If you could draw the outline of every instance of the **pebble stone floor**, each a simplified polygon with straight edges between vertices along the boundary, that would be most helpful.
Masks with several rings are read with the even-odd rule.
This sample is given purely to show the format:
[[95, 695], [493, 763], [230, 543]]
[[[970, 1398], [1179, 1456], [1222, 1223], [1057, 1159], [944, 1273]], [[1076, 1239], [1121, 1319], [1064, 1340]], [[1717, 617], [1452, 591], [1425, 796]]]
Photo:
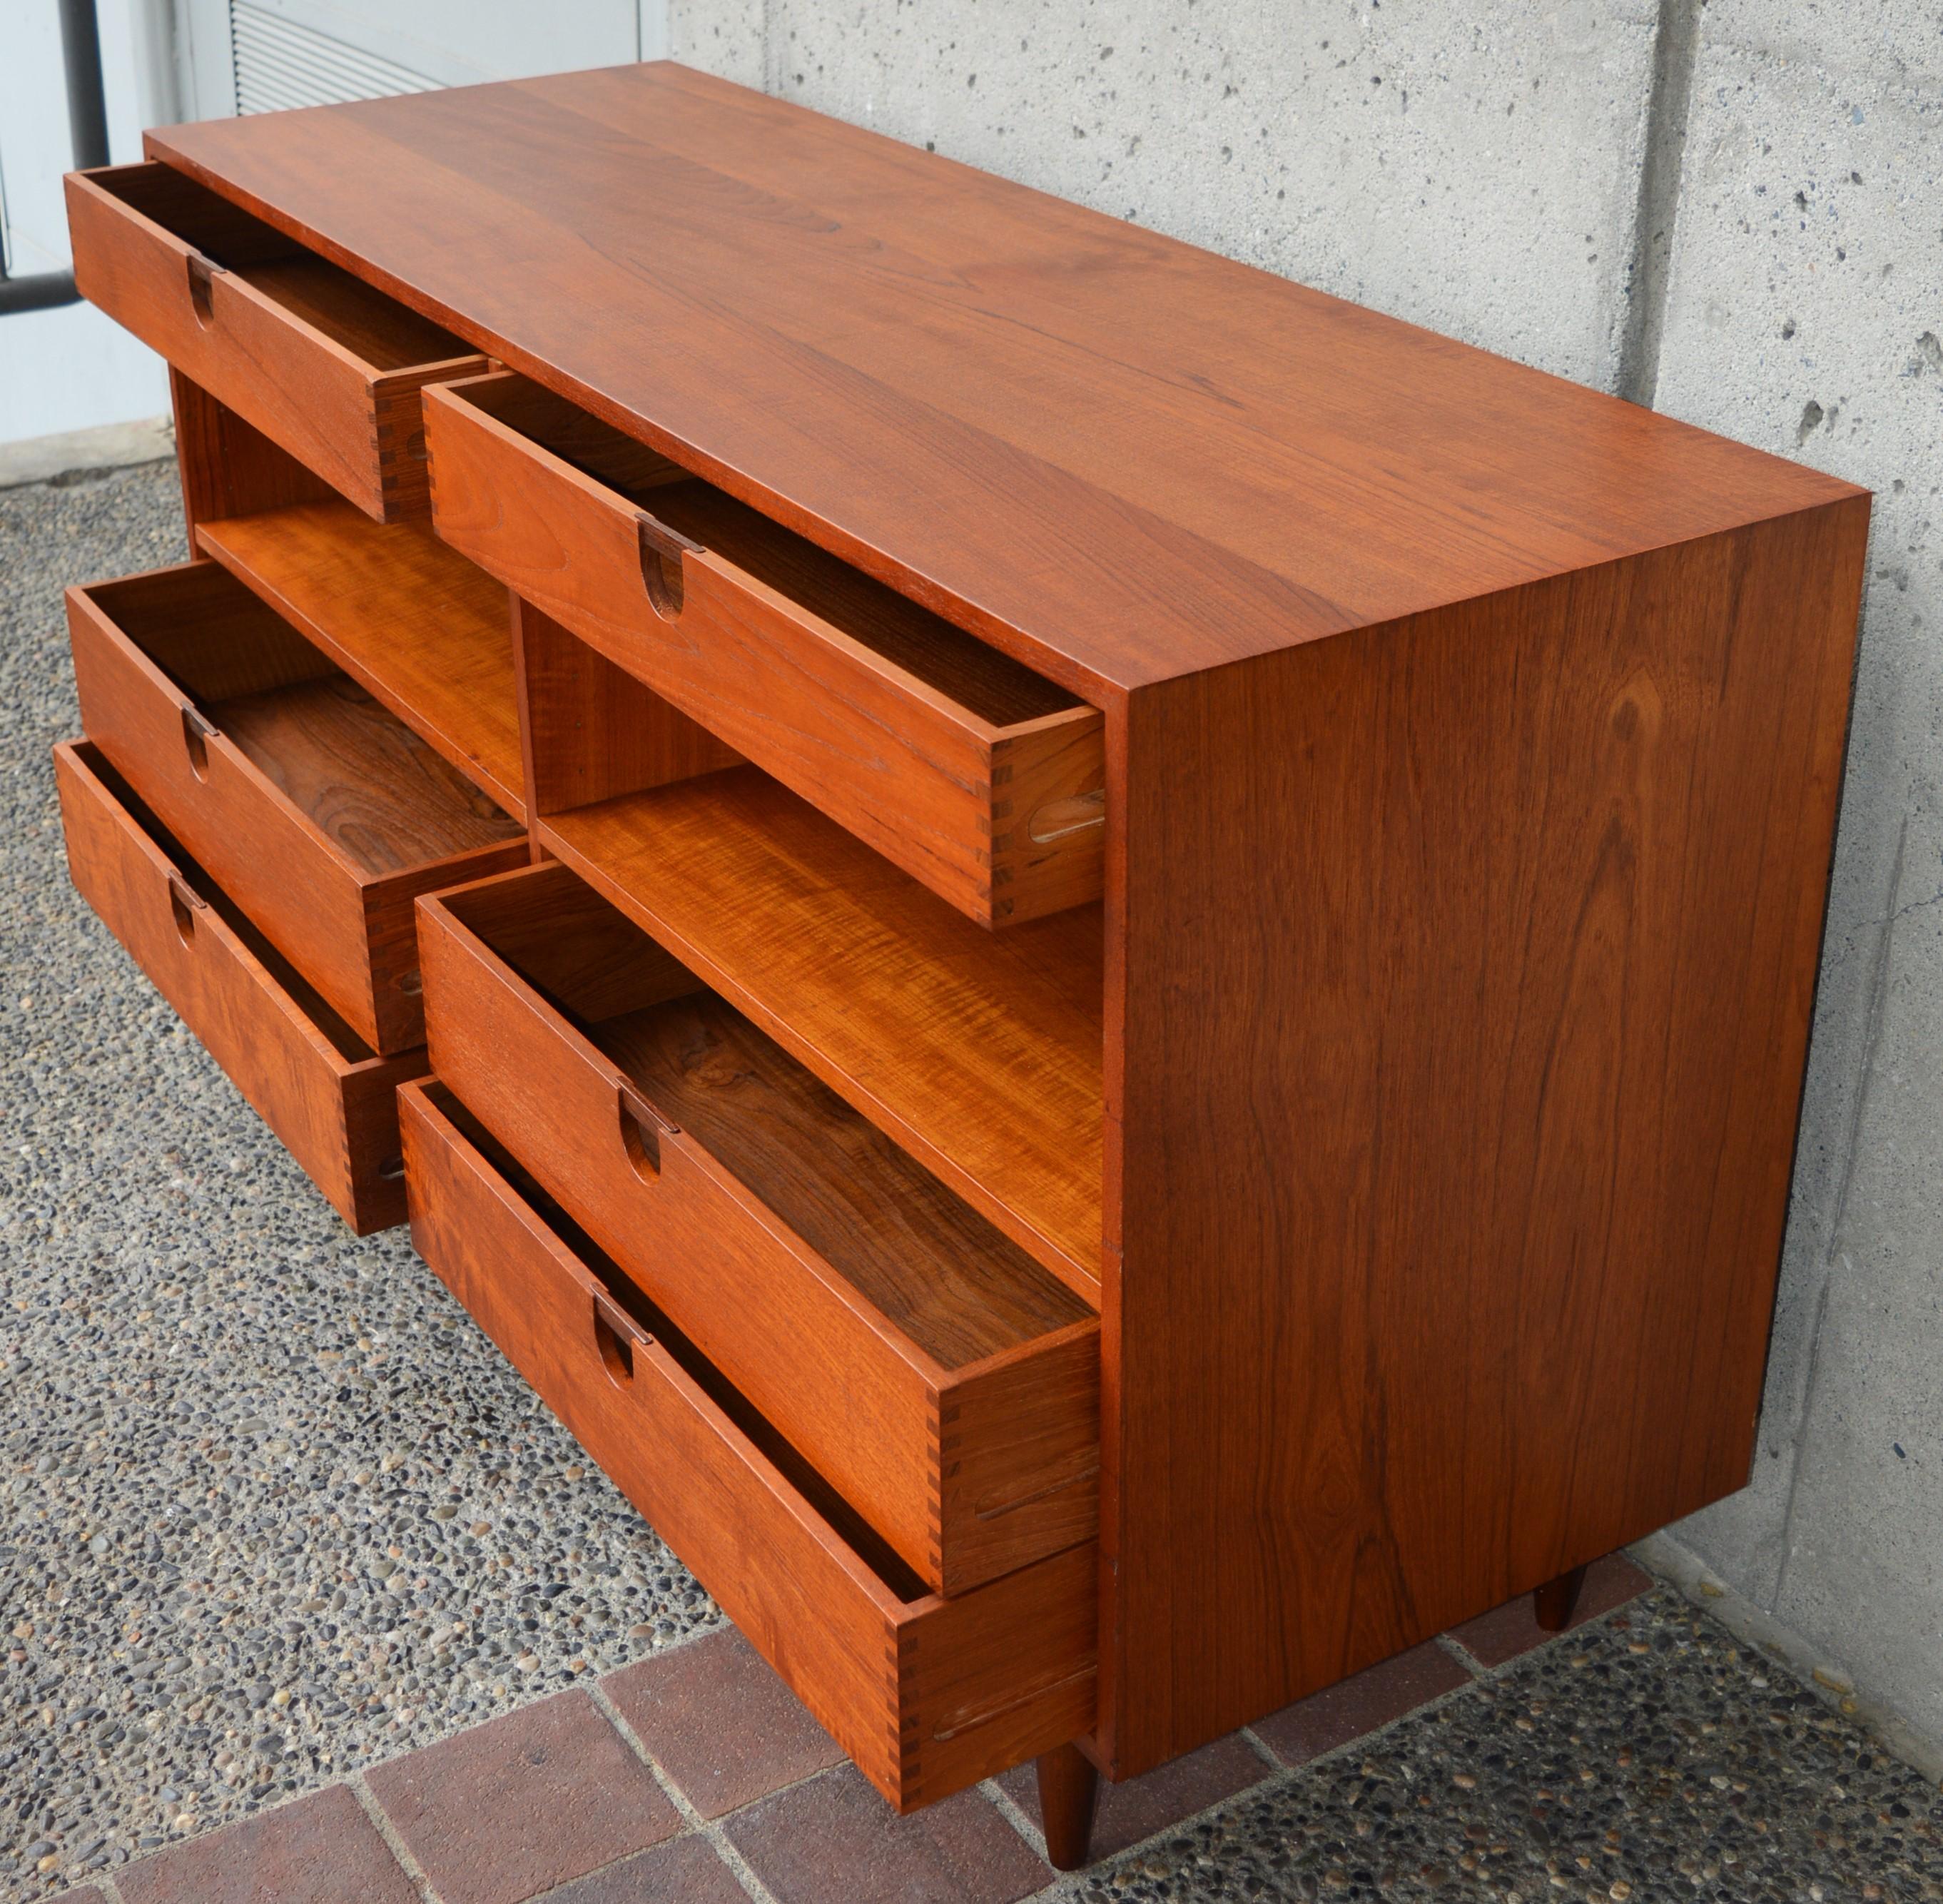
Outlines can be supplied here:
[[719, 1619], [711, 1602], [418, 1261], [401, 1230], [355, 1239], [75, 894], [67, 878], [48, 748], [79, 727], [60, 597], [63, 585], [179, 561], [186, 553], [172, 465], [155, 465], [87, 483], [0, 491], [0, 694], [5, 1076], [0, 1168], [5, 1249], [0, 1301], [0, 1899], [43, 1895], [42, 1859], [62, 1871], [115, 1863], [615, 1666]]
[[[719, 1623], [712, 1604], [510, 1371], [396, 1233], [354, 1240], [73, 894], [66, 879], [47, 747], [77, 726], [58, 596], [62, 583], [180, 560], [183, 548], [172, 470], [161, 465], [0, 493], [0, 720], [6, 723], [0, 934], [6, 1062], [0, 1179], [0, 1904], [128, 1876], [130, 1863], [658, 1653]], [[1548, 1646], [1471, 1676], [1410, 1716], [1304, 1766], [1275, 1769], [1273, 1721], [1260, 1730], [1261, 1781], [1052, 1889], [1061, 1897], [1105, 1899], [1697, 1900], [1699, 1904], [1943, 1904], [1943, 1796], [1841, 1715], [1663, 1586]], [[766, 1892], [745, 1863], [735, 1875], [757, 1897], [874, 1897], [867, 1849], [856, 1877]]]

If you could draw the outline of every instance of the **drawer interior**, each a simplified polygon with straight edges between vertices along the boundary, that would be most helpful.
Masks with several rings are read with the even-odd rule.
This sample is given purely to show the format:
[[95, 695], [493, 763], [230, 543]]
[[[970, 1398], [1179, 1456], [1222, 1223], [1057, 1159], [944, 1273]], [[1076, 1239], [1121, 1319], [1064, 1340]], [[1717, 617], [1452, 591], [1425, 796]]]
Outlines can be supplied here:
[[398, 370], [472, 355], [470, 345], [180, 172], [158, 163], [112, 168], [91, 175], [100, 189], [178, 238], [380, 372]]
[[[96, 585], [87, 593], [124, 634], [326, 835], [373, 877], [520, 838], [524, 831], [407, 726], [220, 566], [210, 562]], [[186, 733], [193, 763], [199, 736]]]
[[379, 524], [344, 499], [329, 498], [198, 524], [197, 545], [394, 712], [504, 809], [523, 821], [526, 808], [511, 640], [504, 588], [416, 523]]
[[768, 776], [746, 765], [542, 818], [539, 842], [996, 1224], [1085, 1300], [1097, 1302], [1102, 1232], [1103, 918], [1100, 904], [1082, 905], [994, 934], [974, 923]]
[[651, 514], [671, 530], [720, 556], [815, 614], [845, 634], [993, 726], [1004, 727], [1083, 707], [1078, 697], [1012, 659], [536, 383], [511, 373], [468, 381], [456, 395]]
[[130, 817], [169, 860], [192, 889], [223, 921], [344, 1060], [355, 1065], [374, 1060], [373, 1051], [259, 931], [145, 804], [99, 751], [89, 746], [84, 750], [87, 769], [99, 778]]
[[[427, 1100], [512, 1187], [531, 1211], [746, 1436], [900, 1601], [913, 1604], [929, 1596], [925, 1584], [642, 1292], [465, 1107], [448, 1086], [429, 1079], [421, 1087]], [[616, 1336], [609, 1341], [611, 1352], [625, 1356], [626, 1344]]]
[[651, 1106], [697, 1141], [853, 1285], [868, 1303], [943, 1368], [954, 1371], [1091, 1317], [1089, 1306], [623, 915], [584, 888], [575, 888], [570, 920], [535, 880], [518, 880], [447, 895], [447, 907], [637, 1085]]

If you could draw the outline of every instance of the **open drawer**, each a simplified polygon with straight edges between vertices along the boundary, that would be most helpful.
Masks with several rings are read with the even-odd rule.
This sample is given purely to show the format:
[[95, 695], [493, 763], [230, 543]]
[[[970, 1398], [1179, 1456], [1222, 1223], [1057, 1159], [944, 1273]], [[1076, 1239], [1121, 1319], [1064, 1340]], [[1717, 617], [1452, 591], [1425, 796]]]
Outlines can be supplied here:
[[77, 889], [330, 1202], [360, 1235], [401, 1222], [405, 1215], [396, 1086], [425, 1070], [424, 1052], [376, 1058], [270, 947], [145, 809], [92, 745], [69, 743], [54, 750], [70, 872]]
[[224, 568], [200, 562], [67, 591], [70, 632], [84, 731], [187, 850], [367, 1043], [380, 1052], [404, 1051], [425, 1040], [413, 903], [419, 893], [528, 862], [526, 831]]
[[879, 1790], [901, 1810], [914, 1809], [1090, 1730], [1094, 1722], [1097, 1549], [1084, 1544], [955, 1599], [934, 1596], [861, 1528], [732, 1387], [660, 1317], [597, 1248], [552, 1211], [444, 1086], [410, 1085], [400, 1095], [413, 1242], [436, 1273]]
[[563, 866], [551, 863], [422, 901], [419, 927], [431, 1068], [930, 1587], [955, 1593], [1094, 1536], [1097, 1523], [1099, 1344], [1096, 1313]]
[[443, 539], [976, 920], [990, 927], [1027, 920], [1100, 896], [1106, 818], [1103, 719], [1097, 709], [526, 379], [502, 373], [428, 394], [425, 422], [433, 465], [434, 526]]
[[425, 513], [428, 505], [419, 389], [429, 382], [482, 371], [487, 361], [465, 343], [173, 168], [153, 161], [69, 174], [66, 190], [76, 280], [81, 293], [373, 516], [385, 521]]

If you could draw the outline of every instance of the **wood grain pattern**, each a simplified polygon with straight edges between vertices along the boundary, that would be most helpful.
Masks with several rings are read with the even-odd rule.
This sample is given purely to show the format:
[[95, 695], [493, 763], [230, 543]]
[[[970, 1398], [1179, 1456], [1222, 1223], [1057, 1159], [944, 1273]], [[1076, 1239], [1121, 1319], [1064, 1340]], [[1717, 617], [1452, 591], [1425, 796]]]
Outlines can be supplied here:
[[326, 260], [307, 253], [293, 254], [235, 266], [235, 274], [314, 329], [324, 333], [379, 373], [388, 373], [469, 355], [461, 342]]
[[526, 815], [511, 642], [504, 591], [490, 579], [416, 524], [376, 525], [342, 502], [331, 500], [199, 524], [198, 545], [232, 572], [523, 825]]
[[1098, 705], [1110, 684], [1129, 688], [1444, 605], [1836, 498], [1846, 486], [1654, 414], [1096, 213], [699, 73], [661, 63], [149, 132], [147, 146], [504, 361]]
[[[760, 1443], [761, 1426], [738, 1411], [677, 1337], [661, 1340], [615, 1300], [616, 1284], [551, 1230], [455, 1124], [451, 1103], [411, 1086], [401, 1095], [415, 1243], [432, 1267], [891, 1803], [904, 1810], [934, 1801], [1088, 1727], [1092, 1715], [1094, 1552], [1084, 1546], [950, 1599], [913, 1594], [872, 1569]], [[594, 1329], [597, 1316], [606, 1329], [606, 1353]]]
[[1100, 1227], [1100, 914], [1079, 908], [995, 935], [981, 930], [775, 782], [745, 766], [541, 820], [537, 838], [973, 1205], [1090, 1301], [1097, 1288]]
[[335, 494], [329, 484], [238, 415], [225, 407], [172, 366], [170, 370], [172, 407], [186, 524], [192, 551], [198, 554], [195, 533], [203, 521], [324, 499]]
[[198, 705], [330, 679], [339, 672], [328, 658], [220, 567], [208, 562], [190, 562], [75, 587], [76, 606], [90, 621], [112, 628], [119, 645], [138, 654], [186, 699]]
[[67, 607], [77, 683], [87, 733], [235, 900], [376, 1051], [406, 1052], [425, 1043], [413, 907], [416, 894], [526, 862], [526, 837], [376, 704], [346, 702], [358, 689], [222, 567], [199, 562], [69, 591]]
[[428, 898], [421, 907], [428, 1032], [434, 1068], [546, 1187], [922, 1578], [953, 1593], [1092, 1536], [1097, 1519], [1097, 1327], [1093, 1314], [1052, 1277], [936, 1184], [665, 954], [622, 944], [585, 887], [557, 864]]
[[703, 1145], [762, 1202], [846, 1276], [874, 1306], [944, 1368], [955, 1369], [1030, 1337], [1079, 1322], [1091, 1313], [1073, 1293], [925, 1172], [722, 1000], [704, 992], [659, 1003], [587, 1027], [593, 1043], [630, 1076], [658, 1111]]
[[427, 513], [426, 473], [417, 392], [428, 380], [483, 370], [485, 361], [449, 333], [167, 167], [148, 164], [70, 175], [66, 187], [78, 283], [84, 295], [168, 359], [170, 364], [373, 516], [387, 521]]
[[1076, 1744], [1068, 1744], [1039, 1757], [1036, 1764], [1036, 1780], [1047, 1860], [1057, 1871], [1073, 1871], [1083, 1868], [1088, 1861], [1089, 1844], [1098, 1794], [1098, 1770]]
[[429, 1076], [417, 1082], [423, 1098], [478, 1163], [488, 1167], [481, 1178], [497, 1177], [523, 1211], [577, 1260], [603, 1293], [603, 1319], [618, 1340], [601, 1344], [603, 1351], [633, 1346], [634, 1330], [645, 1331], [679, 1363], [683, 1372], [755, 1446], [863, 1564], [901, 1602], [922, 1599], [928, 1591], [922, 1581], [673, 1322], [601, 1248], [443, 1081]]
[[403, 1221], [405, 1213], [396, 1108], [397, 1085], [425, 1071], [424, 1052], [373, 1058], [243, 920], [89, 745], [58, 746], [54, 757], [71, 873], [78, 889], [353, 1230], [361, 1235]]
[[[536, 551], [512, 539], [505, 517], [523, 505], [619, 519], [624, 553], [613, 573], [627, 585], [612, 591], [543, 568], [551, 586], [572, 600], [576, 613], [620, 632], [643, 625], [635, 610], [640, 559], [635, 524], [642, 514], [801, 605], [892, 666], [997, 728], [1075, 711], [1074, 696], [622, 433], [528, 379], [502, 372], [461, 380], [428, 398], [428, 444], [448, 443], [447, 468], [463, 476], [462, 493], [447, 497], [449, 525], [496, 549], [505, 562], [532, 567]], [[569, 514], [563, 527], [563, 554], [606, 564], [599, 527], [581, 527]]]
[[1126, 732], [1125, 931], [1110, 977], [1110, 1043], [1125, 1053], [1110, 1116], [1103, 1537], [1118, 1593], [1103, 1670], [1106, 1762], [1126, 1777], [1634, 1540], [1742, 1485], [1750, 1460], [1783, 1225], [1840, 773], [1868, 506], [1856, 499], [1398, 625], [1368, 642], [1331, 642], [1133, 697]]
[[637, 926], [561, 867], [551, 865], [517, 878], [493, 879], [437, 896], [438, 904], [499, 961], [522, 976], [543, 1003], [576, 1024], [600, 1021], [698, 990], [701, 981]]
[[379, 876], [514, 839], [525, 845], [525, 832], [355, 683], [339, 672], [328, 679], [207, 703], [209, 717], [320, 831], [370, 875]]
[[[985, 926], [1009, 925], [1099, 898], [1104, 823], [1102, 721], [1095, 710], [703, 482], [637, 471], [643, 452], [628, 439], [588, 450], [589, 432], [603, 428], [523, 379], [500, 375], [427, 398], [436, 527], [442, 538]], [[1080, 818], [1055, 828], [1038, 824], [1046, 803], [1096, 796]], [[551, 444], [632, 483], [620, 490], [553, 450]]]
[[510, 598], [526, 806], [534, 816], [547, 815], [737, 764], [741, 757], [631, 674], [515, 594]]

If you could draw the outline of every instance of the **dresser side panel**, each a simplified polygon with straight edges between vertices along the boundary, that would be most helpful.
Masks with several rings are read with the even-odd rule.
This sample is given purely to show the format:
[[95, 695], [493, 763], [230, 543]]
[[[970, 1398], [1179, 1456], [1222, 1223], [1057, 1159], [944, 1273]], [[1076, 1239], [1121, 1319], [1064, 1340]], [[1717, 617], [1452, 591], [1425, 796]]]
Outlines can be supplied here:
[[1868, 509], [1839, 502], [1133, 694], [1115, 738], [1122, 832], [1112, 869], [1104, 1428], [1103, 1747], [1115, 1776], [1130, 1776], [1414, 1644], [1739, 1487], [1750, 1460], [1782, 1239], [1841, 775]]

